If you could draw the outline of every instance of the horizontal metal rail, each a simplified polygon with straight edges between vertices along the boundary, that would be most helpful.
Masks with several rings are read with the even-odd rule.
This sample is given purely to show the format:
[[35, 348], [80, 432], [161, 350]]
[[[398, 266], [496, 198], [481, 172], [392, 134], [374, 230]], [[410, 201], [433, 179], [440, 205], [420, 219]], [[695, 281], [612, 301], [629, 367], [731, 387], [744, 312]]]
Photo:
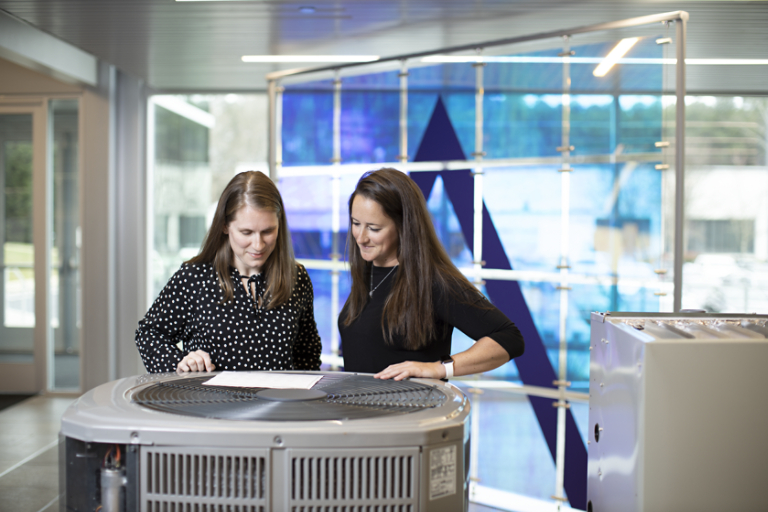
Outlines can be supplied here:
[[[323, 166], [281, 166], [280, 171], [280, 177], [316, 176], [331, 175], [331, 173], [338, 173], [343, 175], [360, 174], [375, 169], [387, 167], [392, 167], [405, 172], [419, 172], [463, 170], [483, 168], [484, 169], [541, 165], [559, 167], [562, 163], [562, 156], [553, 156], [549, 157], [536, 157], [493, 159], [474, 161], [463, 160], [420, 162], [388, 162], [339, 164]], [[624, 163], [631, 162], [657, 162], [662, 160], [662, 151], [653, 152], [618, 154], [605, 154], [570, 156], [570, 166], [579, 165]]]
[[[470, 280], [478, 279], [529, 282], [586, 285], [595, 285], [604, 286], [623, 285], [671, 293], [673, 289], [673, 283], [659, 281], [657, 277], [635, 278], [607, 275], [600, 275], [580, 273], [569, 273], [565, 275], [561, 274], [559, 270], [550, 272], [540, 271], [492, 269], [485, 268], [477, 270], [473, 267], [460, 267], [459, 270]], [[306, 259], [300, 258], [296, 260], [308, 269], [332, 271], [349, 271], [349, 266], [347, 262], [341, 261]]]
[[289, 76], [294, 76], [361, 66], [393, 61], [400, 61], [414, 59], [442, 53], [454, 53], [492, 47], [560, 37], [577, 34], [625, 28], [669, 21], [681, 20], [687, 21], [689, 17], [688, 13], [684, 11], [671, 12], [638, 17], [586, 26], [540, 33], [536, 34], [499, 39], [432, 50], [386, 57], [371, 62], [361, 63], [345, 63], [319, 67], [292, 69], [269, 73], [266, 77], [268, 81], [276, 80]]
[[[507, 381], [493, 380], [474, 380], [470, 377], [459, 377], [451, 379], [451, 382], [460, 386], [488, 390], [494, 390], [509, 393], [530, 396], [535, 396], [560, 400], [560, 391], [556, 388], [549, 388], [537, 386], [523, 385]], [[565, 398], [569, 401], [589, 403], [589, 393], [570, 391], [565, 391]]]

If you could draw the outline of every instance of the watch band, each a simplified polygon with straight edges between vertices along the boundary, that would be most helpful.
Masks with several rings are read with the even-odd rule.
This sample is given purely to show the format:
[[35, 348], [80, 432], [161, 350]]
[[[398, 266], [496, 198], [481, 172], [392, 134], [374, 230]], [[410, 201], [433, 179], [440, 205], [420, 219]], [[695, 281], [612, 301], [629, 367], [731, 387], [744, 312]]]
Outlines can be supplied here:
[[449, 355], [441, 357], [441, 362], [444, 366], [446, 374], [444, 378], [447, 380], [454, 376], [454, 359]]

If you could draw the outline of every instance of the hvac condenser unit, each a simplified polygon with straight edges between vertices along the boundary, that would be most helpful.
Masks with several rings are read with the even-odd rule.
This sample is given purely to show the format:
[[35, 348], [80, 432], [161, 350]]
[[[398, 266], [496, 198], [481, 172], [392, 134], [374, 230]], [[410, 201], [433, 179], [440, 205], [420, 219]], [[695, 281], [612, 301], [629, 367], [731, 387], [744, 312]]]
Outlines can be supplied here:
[[725, 511], [768, 511], [764, 491], [768, 477], [768, 419], [766, 391], [768, 360], [768, 317], [760, 315], [615, 313], [603, 314], [593, 313], [591, 320], [591, 341], [588, 471], [588, 512]]
[[435, 380], [382, 381], [363, 374], [320, 372], [286, 372], [298, 375], [314, 374], [322, 378], [309, 389], [239, 388], [204, 384], [213, 374], [163, 374], [135, 376], [105, 384], [84, 394], [63, 414], [61, 432], [60, 474], [62, 511], [92, 511], [193, 512], [332, 512], [440, 512], [461, 511], [467, 508], [467, 468], [469, 449], [468, 400], [455, 386]]

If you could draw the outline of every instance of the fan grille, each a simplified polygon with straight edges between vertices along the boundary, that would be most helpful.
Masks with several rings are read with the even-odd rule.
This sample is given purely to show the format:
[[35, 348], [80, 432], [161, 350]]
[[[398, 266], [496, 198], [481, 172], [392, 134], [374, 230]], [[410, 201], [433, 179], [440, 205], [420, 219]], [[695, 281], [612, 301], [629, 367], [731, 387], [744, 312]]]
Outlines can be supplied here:
[[237, 420], [296, 421], [358, 419], [414, 412], [443, 405], [447, 399], [446, 395], [435, 387], [411, 381], [396, 381], [376, 379], [370, 376], [351, 374], [325, 374], [312, 390], [323, 391], [327, 396], [316, 400], [274, 401], [257, 396], [263, 388], [240, 388], [202, 385], [210, 376], [188, 378], [156, 383], [139, 390], [132, 395], [132, 402], [151, 409], [180, 415]]

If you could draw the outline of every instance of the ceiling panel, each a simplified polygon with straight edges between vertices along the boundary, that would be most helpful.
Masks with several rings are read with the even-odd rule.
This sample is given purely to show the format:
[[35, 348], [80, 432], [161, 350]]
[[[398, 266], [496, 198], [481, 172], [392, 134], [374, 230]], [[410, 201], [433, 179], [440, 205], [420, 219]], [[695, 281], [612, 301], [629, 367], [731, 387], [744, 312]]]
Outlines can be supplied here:
[[[297, 66], [243, 63], [240, 59], [243, 54], [332, 53], [373, 54], [388, 56], [586, 25], [649, 14], [679, 10], [690, 11], [688, 50], [691, 57], [764, 58], [768, 53], [768, 2], [640, 2], [544, 0], [415, 0], [381, 1], [365, 0], [183, 2], [163, 0], [0, 0], [0, 9], [146, 81], [150, 87], [160, 90], [263, 90], [266, 72]], [[692, 88], [705, 86], [708, 80], [721, 86], [722, 69], [696, 69]], [[742, 72], [747, 81], [739, 85], [747, 90], [765, 90], [765, 84], [758, 84], [768, 67]]]

